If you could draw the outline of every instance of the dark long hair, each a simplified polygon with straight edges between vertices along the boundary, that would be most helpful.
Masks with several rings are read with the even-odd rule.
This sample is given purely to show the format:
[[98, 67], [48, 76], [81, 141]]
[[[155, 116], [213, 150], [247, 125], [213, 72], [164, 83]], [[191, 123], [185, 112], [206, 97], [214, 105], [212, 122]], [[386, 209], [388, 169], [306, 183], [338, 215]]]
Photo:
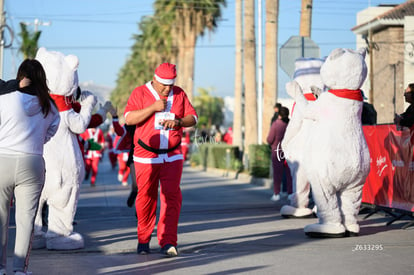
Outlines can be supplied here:
[[44, 118], [48, 115], [51, 108], [51, 104], [55, 104], [49, 93], [49, 89], [47, 85], [46, 75], [44, 70], [40, 62], [34, 59], [25, 59], [19, 67], [17, 74], [17, 79], [20, 81], [25, 77], [30, 79], [32, 81], [30, 85], [21, 89], [21, 90], [37, 96], [39, 100]]
[[289, 109], [287, 107], [281, 106], [283, 107], [279, 108], [279, 116], [281, 116], [281, 120], [285, 122], [286, 123], [290, 122], [289, 121]]

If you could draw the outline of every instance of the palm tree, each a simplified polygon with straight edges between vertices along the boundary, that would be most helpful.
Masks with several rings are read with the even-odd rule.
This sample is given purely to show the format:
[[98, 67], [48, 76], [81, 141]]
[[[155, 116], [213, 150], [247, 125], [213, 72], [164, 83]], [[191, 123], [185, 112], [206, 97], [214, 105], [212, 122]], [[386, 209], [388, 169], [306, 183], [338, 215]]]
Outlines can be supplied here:
[[244, 147], [248, 155], [249, 154], [248, 149], [249, 145], [253, 144], [257, 144], [258, 139], [257, 122], [257, 96], [256, 73], [256, 49], [255, 45], [256, 41], [255, 34], [255, 0], [245, 0], [244, 3], [244, 70], [245, 92], [245, 134]]
[[117, 81], [117, 85], [115, 89], [111, 94], [111, 99], [118, 105], [119, 109], [123, 108], [133, 88], [144, 83], [152, 78], [153, 71], [158, 64], [164, 62], [169, 62], [177, 64], [178, 71], [178, 75], [176, 83], [184, 88], [191, 101], [193, 84], [194, 59], [195, 41], [199, 35], [203, 35], [205, 29], [214, 30], [217, 26], [217, 21], [221, 16], [221, 6], [225, 6], [225, 0], [173, 0], [169, 1], [161, 0], [156, 0], [154, 4], [154, 15], [150, 17], [144, 17], [139, 25], [140, 34], [135, 36], [135, 42], [132, 48], [132, 53], [120, 72]]
[[223, 111], [224, 107], [224, 102], [223, 98], [219, 97], [213, 96], [211, 94], [212, 89], [198, 88], [198, 95], [194, 97], [194, 107], [196, 110], [199, 117], [199, 124], [206, 124], [208, 129], [211, 129], [212, 125], [221, 125], [224, 119], [224, 115]]
[[20, 25], [21, 31], [19, 35], [22, 39], [22, 43], [19, 49], [19, 52], [23, 53], [24, 59], [29, 58], [34, 58], [37, 52], [38, 48], [38, 41], [40, 37], [41, 33], [41, 31], [30, 32], [25, 24], [21, 22]]
[[278, 20], [279, 0], [266, 0], [266, 11], [265, 34], [266, 35], [265, 42], [265, 48], [264, 75], [264, 93], [263, 98], [264, 102], [263, 107], [263, 124], [262, 133], [263, 141], [264, 143], [269, 131], [271, 119], [274, 113], [274, 108], [273, 107], [276, 102], [277, 96], [277, 82], [278, 76], [277, 72], [278, 66], [277, 55], [278, 45], [277, 47], [278, 39], [277, 40], [278, 32]]
[[157, 65], [166, 60], [173, 62], [175, 61], [176, 52], [174, 47], [172, 45], [170, 33], [171, 29], [169, 23], [164, 21], [162, 23], [160, 20], [153, 17], [144, 17], [139, 24], [140, 34], [138, 35], [134, 35], [135, 42], [132, 48], [132, 52], [126, 63], [121, 69], [118, 76], [116, 88], [114, 90], [111, 94], [111, 100], [117, 107], [118, 105], [120, 112], [125, 105], [130, 94], [135, 87], [144, 83], [152, 79], [154, 69]]
[[242, 45], [243, 41], [242, 28], [242, 0], [237, 0], [235, 4], [235, 31], [236, 45], [235, 68], [235, 76], [234, 93], [235, 99], [234, 103], [233, 134], [233, 145], [239, 146], [239, 147], [243, 152], [242, 129], [242, 119], [243, 108], [242, 104], [243, 92], [243, 58]]
[[164, 16], [169, 17], [174, 13], [175, 17], [172, 23], [173, 27], [173, 31], [172, 35], [176, 38], [176, 44], [178, 48], [178, 58], [177, 67], [179, 71], [178, 83], [186, 92], [190, 100], [192, 99], [193, 91], [194, 63], [195, 49], [197, 38], [204, 35], [205, 30], [214, 31], [217, 26], [217, 22], [221, 15], [221, 7], [226, 5], [226, 0], [173, 0], [169, 1], [161, 0], [156, 0], [155, 5], [156, 14], [162, 17]]

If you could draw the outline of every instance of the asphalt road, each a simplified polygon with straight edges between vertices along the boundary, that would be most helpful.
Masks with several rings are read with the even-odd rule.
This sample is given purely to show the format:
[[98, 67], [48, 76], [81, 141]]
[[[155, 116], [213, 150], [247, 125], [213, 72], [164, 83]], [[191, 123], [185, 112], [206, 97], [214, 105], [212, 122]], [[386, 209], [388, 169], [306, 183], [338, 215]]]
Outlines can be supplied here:
[[[310, 223], [315, 223], [317, 219], [285, 219], [280, 216], [279, 210], [283, 202], [275, 203], [269, 201], [272, 193], [267, 180], [264, 184], [253, 184], [254, 180], [247, 176], [240, 176], [236, 180], [233, 175], [224, 176], [222, 171], [205, 171], [185, 165], [182, 182], [183, 204], [179, 226], [178, 244], [179, 256], [174, 258], [168, 258], [160, 254], [155, 232], [150, 245], [152, 253], [148, 255], [137, 255], [136, 220], [133, 209], [127, 207], [126, 202], [130, 186], [124, 188], [117, 180], [117, 172], [110, 169], [106, 156], [100, 166], [96, 187], [90, 187], [88, 182], [83, 182], [76, 217], [75, 231], [81, 233], [85, 239], [85, 248], [73, 251], [50, 251], [46, 249], [33, 250], [30, 258], [29, 269], [35, 275], [78, 274], [208, 274], [212, 275], [237, 274], [384, 274], [414, 274], [414, 226], [402, 229], [410, 220], [406, 217], [387, 226], [386, 223], [392, 218], [384, 213], [379, 212], [364, 220], [365, 214], [360, 215], [361, 232], [359, 237], [331, 239], [313, 239], [304, 235], [303, 227]], [[12, 218], [10, 228], [8, 256], [8, 271], [11, 269], [15, 230]]]

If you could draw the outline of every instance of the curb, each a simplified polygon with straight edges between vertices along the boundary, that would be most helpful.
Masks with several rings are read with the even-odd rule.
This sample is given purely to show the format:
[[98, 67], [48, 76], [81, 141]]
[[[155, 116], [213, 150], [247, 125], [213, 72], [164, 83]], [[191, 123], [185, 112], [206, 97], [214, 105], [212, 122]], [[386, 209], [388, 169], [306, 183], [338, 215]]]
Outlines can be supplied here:
[[260, 178], [254, 177], [246, 173], [240, 173], [236, 171], [230, 171], [222, 169], [209, 167], [205, 168], [203, 166], [199, 165], [200, 166], [189, 166], [193, 169], [198, 169], [205, 172], [211, 173], [222, 176], [222, 177], [233, 178], [237, 180], [249, 181], [250, 183], [254, 185], [263, 186], [270, 190], [273, 190], [273, 180], [269, 178]]

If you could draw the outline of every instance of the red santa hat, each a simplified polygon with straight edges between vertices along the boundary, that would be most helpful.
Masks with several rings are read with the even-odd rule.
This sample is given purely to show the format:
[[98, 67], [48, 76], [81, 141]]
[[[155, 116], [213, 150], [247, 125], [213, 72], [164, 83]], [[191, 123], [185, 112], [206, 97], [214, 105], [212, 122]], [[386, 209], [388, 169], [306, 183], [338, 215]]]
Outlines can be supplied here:
[[176, 75], [177, 77], [176, 70], [176, 66], [173, 64], [167, 63], [163, 63], [156, 68], [154, 76], [157, 81], [165, 85], [173, 85], [175, 81]]

